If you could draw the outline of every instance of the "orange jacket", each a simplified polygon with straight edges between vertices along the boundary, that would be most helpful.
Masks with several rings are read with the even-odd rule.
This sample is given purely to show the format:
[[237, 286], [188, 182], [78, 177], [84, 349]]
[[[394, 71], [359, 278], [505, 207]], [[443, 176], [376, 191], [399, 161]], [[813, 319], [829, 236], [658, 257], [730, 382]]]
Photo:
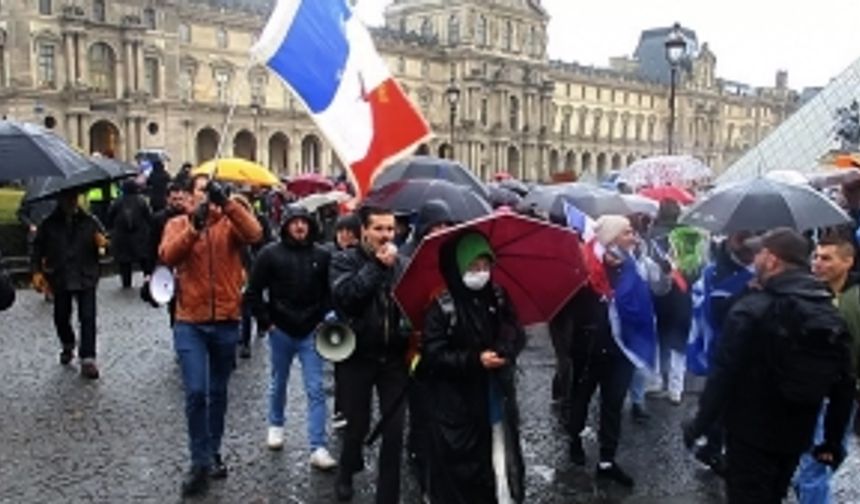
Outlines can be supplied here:
[[208, 226], [201, 232], [194, 230], [188, 215], [181, 215], [173, 218], [167, 223], [159, 249], [159, 255], [162, 262], [175, 268], [176, 284], [176, 320], [181, 322], [196, 323], [223, 321], [236, 321], [240, 319], [241, 292], [245, 274], [241, 259], [242, 248], [261, 239], [262, 229], [255, 216], [231, 199], [220, 211], [213, 208], [210, 212]]

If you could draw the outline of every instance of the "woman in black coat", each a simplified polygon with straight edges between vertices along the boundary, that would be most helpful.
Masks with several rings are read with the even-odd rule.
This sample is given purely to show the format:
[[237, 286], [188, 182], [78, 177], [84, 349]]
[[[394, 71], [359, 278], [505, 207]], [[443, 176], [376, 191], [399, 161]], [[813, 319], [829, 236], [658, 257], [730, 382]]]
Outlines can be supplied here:
[[122, 187], [123, 193], [121, 197], [113, 202], [109, 210], [107, 223], [111, 231], [111, 249], [113, 257], [118, 265], [123, 288], [130, 288], [132, 284], [132, 272], [134, 264], [140, 264], [141, 268], [145, 275], [149, 275], [152, 269], [151, 260], [151, 239], [150, 235], [153, 221], [152, 211], [144, 196], [140, 194], [140, 188], [134, 180], [127, 180]]
[[477, 233], [469, 233], [449, 242], [440, 250], [440, 265], [448, 287], [430, 307], [425, 319], [420, 371], [426, 378], [426, 400], [430, 401], [427, 472], [428, 494], [433, 504], [489, 504], [524, 501], [524, 466], [519, 440], [519, 423], [514, 380], [515, 360], [525, 343], [525, 335], [516, 318], [505, 290], [489, 281], [493, 254], [484, 237]]

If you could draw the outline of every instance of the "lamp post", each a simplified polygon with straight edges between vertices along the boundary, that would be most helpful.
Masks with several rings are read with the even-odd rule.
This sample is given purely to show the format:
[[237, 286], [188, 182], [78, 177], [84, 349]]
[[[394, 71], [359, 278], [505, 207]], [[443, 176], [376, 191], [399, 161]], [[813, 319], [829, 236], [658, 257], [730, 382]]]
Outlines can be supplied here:
[[677, 72], [680, 62], [686, 53], [687, 45], [681, 30], [680, 24], [676, 22], [664, 42], [666, 58], [670, 66], [670, 93], [669, 102], [670, 114], [668, 132], [668, 154], [672, 156], [674, 149], [675, 115], [676, 80]]
[[458, 103], [460, 99], [461, 90], [457, 87], [453, 77], [446, 91], [446, 95], [449, 105], [449, 116], [450, 138], [450, 148], [449, 155], [452, 160], [454, 157], [455, 125]]

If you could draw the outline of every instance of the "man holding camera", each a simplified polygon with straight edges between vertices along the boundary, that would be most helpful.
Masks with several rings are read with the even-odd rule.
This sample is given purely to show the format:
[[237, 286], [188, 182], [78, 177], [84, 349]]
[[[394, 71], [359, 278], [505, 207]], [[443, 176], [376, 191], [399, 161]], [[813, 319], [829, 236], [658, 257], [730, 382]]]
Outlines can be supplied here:
[[262, 230], [255, 216], [236, 202], [229, 199], [223, 187], [206, 176], [198, 176], [191, 180], [194, 210], [192, 214], [176, 216], [167, 223], [159, 250], [160, 261], [175, 269], [177, 282], [181, 287], [176, 296], [176, 323], [174, 327], [174, 344], [179, 358], [186, 395], [186, 411], [192, 467], [182, 486], [182, 496], [199, 495], [207, 489], [209, 478], [222, 479], [228, 475], [220, 453], [227, 402], [227, 385], [235, 363], [235, 352], [239, 337], [241, 291], [245, 277], [240, 255], [244, 247], [261, 239]]
[[[305, 388], [308, 399], [308, 436], [310, 443], [310, 464], [318, 469], [327, 470], [337, 466], [326, 447], [326, 400], [323, 388], [323, 361], [316, 349], [314, 334], [329, 310], [329, 290], [328, 283], [330, 255], [322, 246], [315, 243], [318, 232], [315, 220], [305, 208], [292, 204], [286, 210], [281, 226], [281, 241], [265, 246], [255, 261], [246, 293], [246, 298], [261, 329], [269, 333], [271, 368], [267, 445], [271, 450], [280, 450], [284, 444], [284, 434], [286, 395], [291, 364], [296, 356], [301, 363]], [[263, 292], [269, 293], [265, 302]]]
[[362, 225], [362, 240], [360, 245], [336, 254], [332, 260], [330, 276], [333, 303], [339, 319], [347, 322], [356, 334], [357, 346], [352, 356], [340, 364], [339, 376], [343, 389], [341, 406], [347, 421], [336, 487], [337, 498], [342, 501], [351, 500], [353, 493], [352, 478], [355, 473], [363, 469], [362, 445], [369, 431], [372, 392], [375, 387], [379, 398], [381, 412], [386, 415], [379, 461], [376, 504], [395, 504], [399, 502], [400, 474], [404, 419], [404, 404], [398, 404], [408, 380], [405, 358], [407, 336], [400, 326], [401, 316], [392, 295], [392, 287], [404, 265], [393, 242], [395, 233], [395, 217], [392, 211], [364, 206], [359, 212]]

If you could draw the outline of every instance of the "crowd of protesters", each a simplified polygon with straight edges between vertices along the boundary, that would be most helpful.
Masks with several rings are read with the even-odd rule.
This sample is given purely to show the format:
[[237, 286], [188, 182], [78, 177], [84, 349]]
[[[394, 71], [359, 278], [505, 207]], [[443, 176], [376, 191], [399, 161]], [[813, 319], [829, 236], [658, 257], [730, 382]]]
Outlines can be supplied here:
[[[55, 326], [61, 345], [60, 364], [69, 365], [77, 352], [84, 378], [99, 379], [96, 363], [96, 290], [102, 257], [108, 248], [118, 267], [122, 288], [131, 288], [135, 266], [144, 273], [143, 297], [149, 301], [146, 282], [156, 265], [171, 268], [178, 287], [169, 308], [183, 384], [191, 467], [181, 487], [184, 497], [205, 493], [209, 480], [228, 477], [222, 451], [229, 380], [238, 356], [249, 357], [253, 324], [268, 341], [271, 373], [265, 439], [269, 450], [284, 448], [286, 389], [293, 360], [300, 361], [307, 402], [308, 461], [317, 470], [337, 470], [334, 493], [341, 502], [353, 499], [353, 475], [364, 469], [363, 447], [371, 428], [374, 395], [383, 418], [375, 502], [399, 503], [403, 453], [425, 498], [435, 504], [524, 502], [525, 489], [516, 395], [516, 360], [526, 337], [505, 290], [493, 280], [494, 251], [483, 235], [468, 232], [444, 244], [438, 261], [446, 286], [427, 309], [420, 338], [401, 313], [391, 290], [422, 239], [457, 224], [444, 200], [429, 200], [412, 216], [397, 215], [389, 209], [365, 206], [335, 218], [337, 208], [311, 213], [280, 192], [234, 189], [183, 168], [173, 181], [159, 162], [146, 181], [127, 180], [109, 205], [100, 199], [85, 212], [75, 191], [62, 194], [53, 208], [23, 208], [19, 214], [30, 230], [35, 284], [53, 296]], [[646, 215], [602, 215], [590, 229], [578, 229], [588, 280], [549, 324], [556, 360], [556, 375], [549, 388], [570, 436], [569, 460], [580, 467], [589, 459], [584, 446], [591, 401], [599, 389], [597, 479], [633, 488], [636, 479], [616, 462], [626, 401], [635, 422], [650, 422], [646, 395], [681, 405], [690, 373], [708, 378], [695, 416], [682, 426], [684, 442], [698, 460], [726, 479], [729, 503], [779, 503], [791, 487], [801, 502], [829, 502], [828, 479], [846, 456], [847, 439], [856, 410], [860, 309], [853, 234], [828, 230], [811, 237], [788, 229], [714, 237], [678, 224], [680, 205], [664, 200], [654, 221]], [[318, 327], [334, 320], [348, 325], [356, 335], [356, 351], [335, 366], [335, 401], [331, 422], [344, 429], [339, 457], [329, 452], [327, 403], [323, 387], [324, 362], [313, 341]], [[71, 322], [72, 304], [77, 303], [81, 338], [76, 338]], [[530, 213], [567, 227], [568, 219]]]

